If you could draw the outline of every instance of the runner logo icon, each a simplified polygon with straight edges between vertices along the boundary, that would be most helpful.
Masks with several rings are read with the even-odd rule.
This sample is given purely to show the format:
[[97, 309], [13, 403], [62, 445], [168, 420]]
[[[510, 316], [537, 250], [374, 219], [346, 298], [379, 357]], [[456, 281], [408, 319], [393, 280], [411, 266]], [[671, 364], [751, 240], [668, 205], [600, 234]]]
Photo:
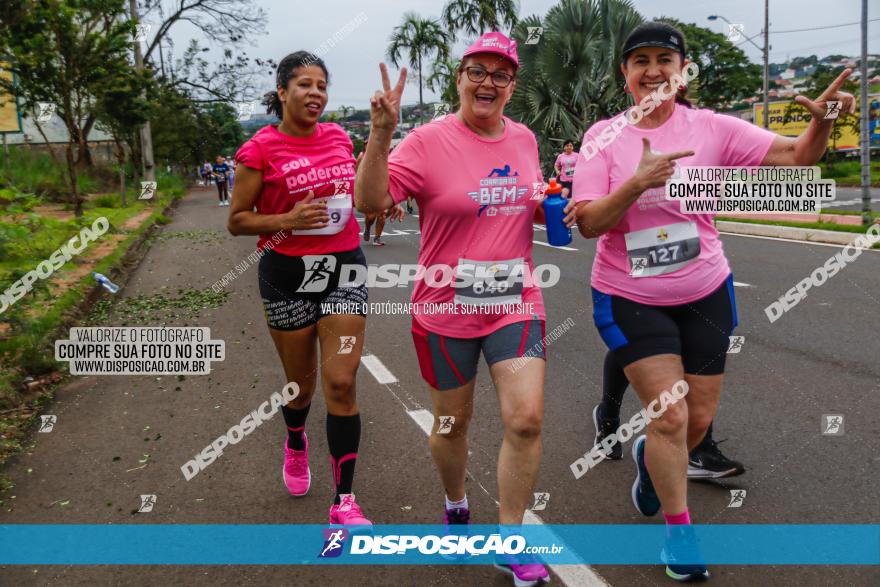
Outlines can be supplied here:
[[728, 25], [729, 29], [727, 37], [727, 40], [734, 43], [738, 41], [743, 38], [744, 31], [745, 27], [744, 24], [734, 23], [729, 23]]
[[826, 104], [826, 112], [823, 119], [837, 119], [840, 114], [842, 101], [828, 101]]
[[41, 102], [37, 102], [38, 112], [36, 118], [37, 121], [42, 123], [47, 122], [53, 117], [56, 111], [57, 107], [56, 103]]
[[539, 201], [543, 199], [545, 186], [543, 182], [533, 182], [533, 191], [532, 195], [530, 199]]
[[647, 257], [634, 257], [630, 260], [632, 261], [632, 266], [630, 276], [636, 276], [641, 275], [647, 267]]
[[455, 416], [439, 416], [439, 425], [437, 430], [437, 434], [447, 434], [451, 431], [455, 421]]
[[256, 107], [256, 102], [236, 102], [237, 114], [237, 121], [247, 121], [251, 119], [255, 113]]
[[309, 293], [322, 292], [328, 287], [330, 277], [336, 269], [336, 258], [330, 255], [304, 255], [302, 258], [304, 263], [305, 271], [304, 277], [302, 283], [296, 291]]
[[318, 558], [332, 558], [339, 557], [344, 550], [343, 546], [345, 541], [348, 537], [348, 531], [343, 529], [324, 529], [325, 540], [323, 548]]
[[154, 506], [156, 502], [156, 494], [144, 494], [140, 496], [141, 500], [141, 504], [137, 511], [140, 513], [148, 513], [153, 511]]
[[825, 414], [823, 417], [822, 435], [843, 435], [844, 429], [844, 420], [843, 415], [835, 414]]
[[534, 511], [540, 511], [545, 509], [549, 501], [549, 493], [544, 492], [542, 493], [534, 493], [534, 503], [531, 509]]
[[731, 489], [730, 492], [730, 501], [727, 507], [730, 508], [737, 508], [741, 507], [743, 503], [747, 493], [747, 491], [742, 489]]
[[538, 43], [543, 33], [543, 27], [527, 27], [528, 34], [527, 38], [525, 42], [526, 45], [532, 45]]
[[340, 347], [337, 354], [351, 354], [352, 350], [354, 349], [354, 345], [356, 341], [356, 336], [340, 336]]
[[744, 344], [744, 336], [729, 336], [729, 347], [727, 351], [728, 354], [736, 354], [740, 353]]
[[141, 194], [138, 199], [142, 200], [147, 199], [153, 199], [157, 186], [157, 181], [141, 181]]
[[57, 420], [57, 416], [53, 415], [44, 415], [40, 416], [41, 420], [40, 426], [37, 432], [44, 433], [48, 433], [52, 431]]

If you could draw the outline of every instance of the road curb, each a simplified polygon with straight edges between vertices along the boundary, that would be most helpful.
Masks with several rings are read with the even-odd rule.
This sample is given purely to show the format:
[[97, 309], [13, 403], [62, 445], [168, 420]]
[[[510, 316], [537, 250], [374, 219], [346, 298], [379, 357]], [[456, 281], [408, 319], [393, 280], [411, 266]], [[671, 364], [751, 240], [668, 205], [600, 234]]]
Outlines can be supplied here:
[[842, 245], [849, 245], [860, 233], [782, 226], [744, 223], [729, 221], [715, 221], [716, 228], [721, 232], [758, 236], [781, 238], [811, 242], [826, 243]]

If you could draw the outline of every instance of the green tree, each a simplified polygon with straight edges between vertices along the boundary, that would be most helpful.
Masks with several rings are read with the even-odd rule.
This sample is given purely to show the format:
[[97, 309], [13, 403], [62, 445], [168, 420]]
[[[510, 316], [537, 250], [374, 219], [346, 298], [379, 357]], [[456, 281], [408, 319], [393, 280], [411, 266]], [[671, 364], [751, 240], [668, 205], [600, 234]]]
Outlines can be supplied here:
[[238, 119], [238, 111], [226, 102], [218, 102], [207, 105], [204, 109], [205, 114], [210, 122], [212, 131], [216, 138], [217, 152], [214, 154], [231, 155], [244, 141], [244, 135]]
[[162, 86], [152, 100], [156, 105], [153, 120], [153, 131], [156, 161], [166, 165], [181, 166], [190, 169], [206, 160], [213, 161], [217, 155], [232, 155], [244, 140], [244, 134], [237, 116], [237, 111], [225, 102], [217, 102], [202, 104], [193, 102], [187, 94], [176, 88], [168, 86]]
[[[77, 166], [92, 164], [86, 139], [100, 115], [94, 104], [100, 103], [103, 92], [117, 85], [116, 78], [128, 75], [131, 68], [129, 60], [130, 44], [134, 28], [127, 17], [122, 0], [5, 0], [0, 7], [0, 53], [17, 77], [17, 83], [0, 79], [0, 89], [18, 96], [26, 113], [36, 110], [39, 102], [53, 103], [67, 130], [68, 138], [65, 150], [67, 173], [65, 179], [77, 217], [82, 215], [82, 200], [77, 183]], [[41, 127], [36, 123], [44, 139], [48, 141]]]
[[150, 106], [144, 92], [150, 86], [148, 76], [129, 68], [127, 71], [108, 80], [108, 85], [102, 89], [95, 102], [95, 110], [97, 114], [97, 127], [107, 132], [113, 137], [120, 184], [120, 190], [123, 207], [125, 203], [125, 172], [128, 155], [139, 141], [138, 129], [148, 118]]
[[[517, 87], [506, 111], [511, 117], [528, 125], [537, 135], [543, 166], [548, 167], [565, 138], [579, 139], [594, 122], [614, 115], [627, 107], [620, 67], [622, 46], [626, 36], [644, 20], [628, 0], [563, 0], [550, 9], [545, 17], [531, 16], [519, 22], [512, 34], [517, 41], [521, 66], [517, 74]], [[543, 27], [543, 34], [537, 43], [525, 45], [529, 27]]]
[[423, 99], [423, 76], [424, 62], [434, 56], [436, 60], [448, 59], [451, 37], [438, 21], [423, 18], [412, 12], [404, 14], [403, 21], [399, 26], [395, 27], [389, 41], [387, 52], [388, 59], [397, 67], [402, 66], [404, 54], [409, 67], [416, 69], [418, 76], [420, 121], [422, 121], [424, 104]]
[[480, 35], [485, 32], [494, 31], [499, 31], [503, 28], [510, 29], [516, 25], [518, 20], [518, 3], [514, 0], [451, 0], [443, 7], [442, 18], [451, 34], [460, 31], [466, 34]]
[[724, 35], [694, 24], [686, 24], [671, 18], [658, 19], [680, 29], [685, 37], [687, 48], [687, 58], [699, 66], [698, 78], [690, 84], [691, 97], [696, 99], [700, 106], [716, 110], [726, 108], [730, 103], [754, 96], [762, 82], [762, 73], [759, 65], [751, 63], [743, 51], [731, 43]]

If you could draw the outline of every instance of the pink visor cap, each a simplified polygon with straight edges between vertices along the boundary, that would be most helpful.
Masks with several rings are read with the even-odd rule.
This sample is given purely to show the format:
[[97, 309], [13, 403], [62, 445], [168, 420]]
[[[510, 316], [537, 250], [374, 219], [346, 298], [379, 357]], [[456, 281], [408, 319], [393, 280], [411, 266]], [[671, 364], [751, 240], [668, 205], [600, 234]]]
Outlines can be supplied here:
[[498, 55], [507, 59], [514, 65], [515, 69], [519, 69], [519, 64], [516, 41], [510, 39], [502, 33], [498, 32], [490, 32], [484, 34], [465, 50], [462, 58], [475, 54], [493, 54]]

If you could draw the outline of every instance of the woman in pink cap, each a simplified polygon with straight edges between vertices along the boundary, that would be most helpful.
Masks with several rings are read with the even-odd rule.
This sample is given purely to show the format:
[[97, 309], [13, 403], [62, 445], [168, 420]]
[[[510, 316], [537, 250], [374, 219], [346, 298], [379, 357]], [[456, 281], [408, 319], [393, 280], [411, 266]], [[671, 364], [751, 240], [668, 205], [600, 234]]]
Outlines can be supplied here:
[[828, 101], [841, 100], [844, 112], [854, 110], [853, 96], [838, 90], [850, 72], [845, 70], [815, 101], [797, 97], [813, 116], [811, 124], [798, 139], [780, 136], [739, 119], [692, 107], [687, 99], [683, 72], [687, 65], [685, 39], [680, 30], [665, 23], [651, 22], [636, 27], [623, 44], [621, 69], [628, 89], [638, 106], [611, 119], [598, 122], [586, 132], [576, 168], [567, 219], [585, 238], [599, 238], [591, 279], [595, 326], [651, 416], [647, 432], [632, 443], [635, 477], [630, 494], [635, 509], [644, 516], [655, 516], [661, 509], [667, 526], [663, 555], [667, 575], [678, 581], [705, 580], [710, 574], [697, 548], [687, 500], [688, 453], [703, 440], [719, 404], [730, 337], [738, 323], [733, 276], [711, 213], [687, 214], [666, 197], [666, 184], [679, 166], [692, 167], [814, 166], [826, 149], [832, 121], [822, 120]]
[[[428, 269], [418, 276], [413, 295], [413, 337], [422, 375], [429, 386], [436, 420], [428, 443], [446, 492], [445, 522], [448, 526], [469, 524], [470, 515], [465, 487], [468, 446], [467, 433], [473, 410], [475, 376], [481, 351], [487, 362], [500, 404], [504, 433], [498, 464], [501, 533], [516, 531], [530, 502], [540, 461], [545, 367], [543, 341], [545, 316], [540, 289], [531, 281], [533, 222], [544, 190], [536, 139], [528, 128], [505, 117], [502, 111], [514, 92], [518, 60], [515, 42], [499, 32], [486, 33], [466, 50], [458, 69], [457, 86], [461, 106], [458, 111], [413, 130], [389, 155], [390, 142], [397, 122], [406, 71], [392, 90], [385, 64], [380, 65], [384, 90], [376, 92], [371, 101], [372, 128], [364, 161], [358, 171], [355, 190], [357, 208], [363, 211], [380, 211], [413, 196], [420, 210], [421, 245], [418, 264]], [[548, 572], [537, 559], [508, 556], [498, 559], [498, 567], [512, 574], [519, 587], [548, 581]]]

